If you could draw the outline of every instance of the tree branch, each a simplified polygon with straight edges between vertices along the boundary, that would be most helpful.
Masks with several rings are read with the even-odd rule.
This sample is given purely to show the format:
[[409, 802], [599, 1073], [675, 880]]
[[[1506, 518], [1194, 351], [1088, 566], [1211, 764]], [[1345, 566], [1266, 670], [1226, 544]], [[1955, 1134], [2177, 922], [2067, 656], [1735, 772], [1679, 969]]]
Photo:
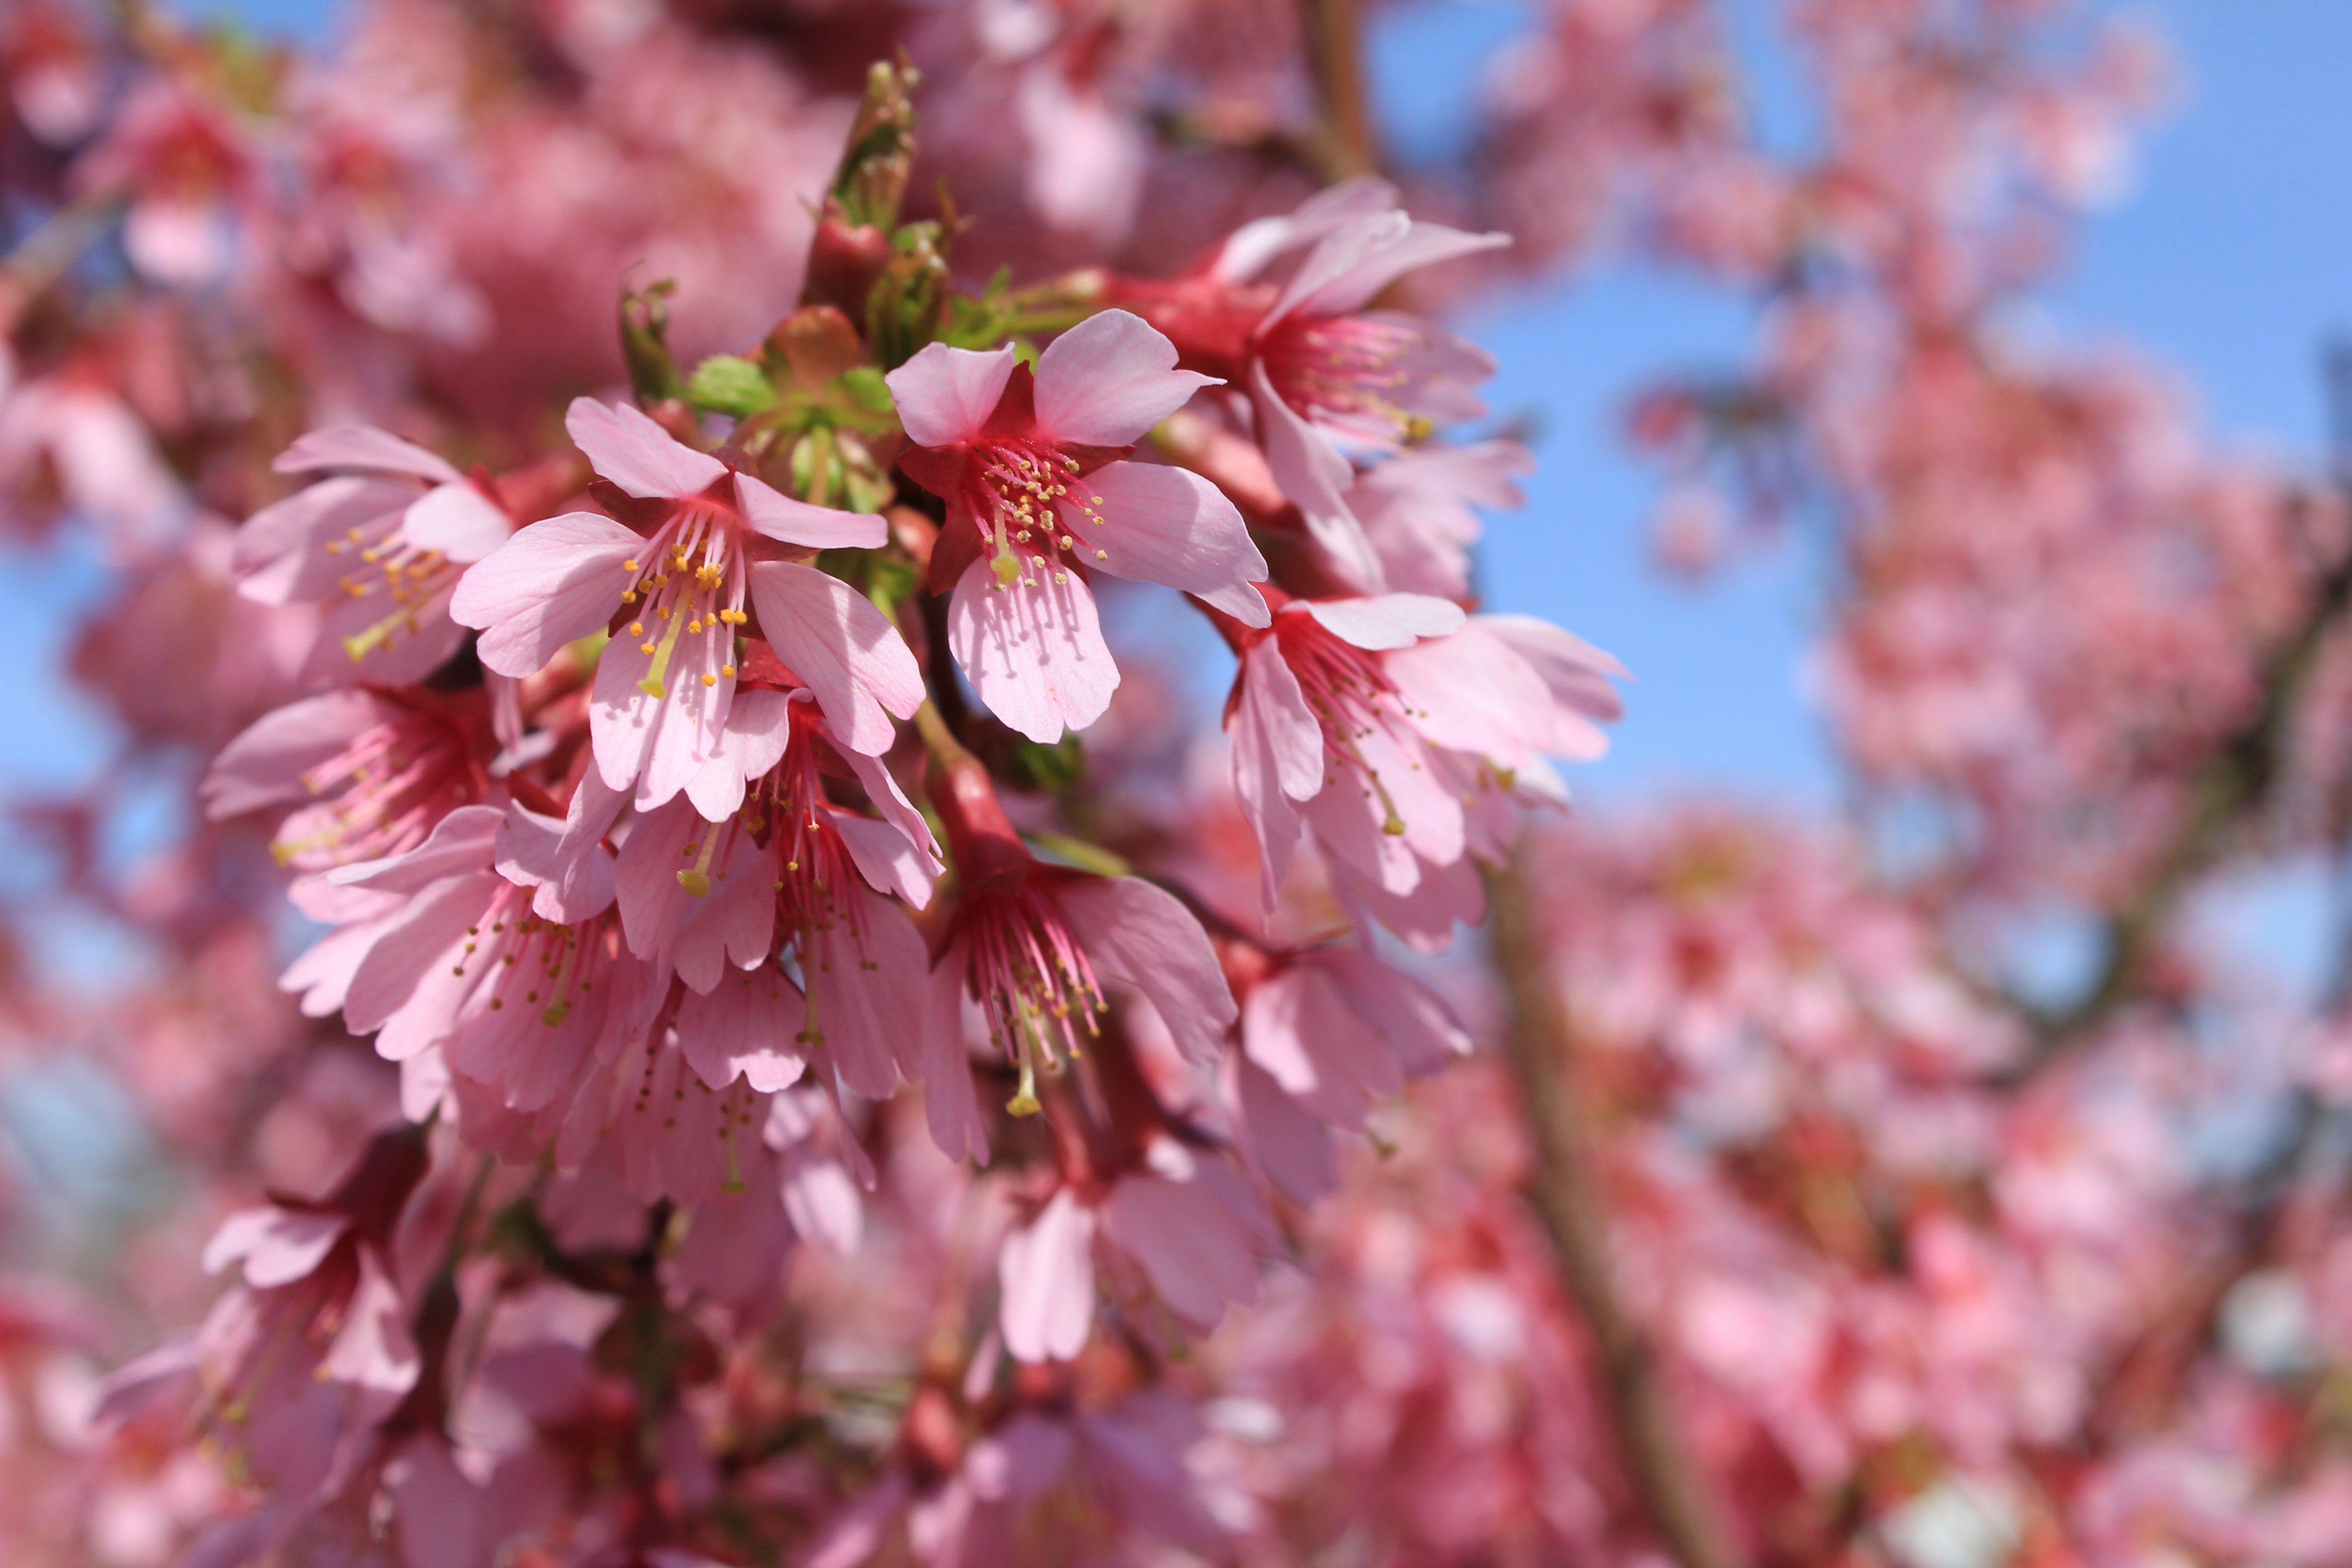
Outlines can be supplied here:
[[1591, 1335], [1623, 1464], [1657, 1535], [1683, 1568], [1740, 1568], [1742, 1558], [1676, 1423], [1654, 1347], [1628, 1314], [1614, 1285], [1594, 1139], [1575, 1093], [1576, 1041], [1547, 963], [1536, 920], [1515, 854], [1511, 864], [1487, 873], [1494, 961], [1505, 982], [1510, 1013], [1506, 1046], [1520, 1092], [1535, 1157], [1528, 1194], [1556, 1251], [1560, 1279]]

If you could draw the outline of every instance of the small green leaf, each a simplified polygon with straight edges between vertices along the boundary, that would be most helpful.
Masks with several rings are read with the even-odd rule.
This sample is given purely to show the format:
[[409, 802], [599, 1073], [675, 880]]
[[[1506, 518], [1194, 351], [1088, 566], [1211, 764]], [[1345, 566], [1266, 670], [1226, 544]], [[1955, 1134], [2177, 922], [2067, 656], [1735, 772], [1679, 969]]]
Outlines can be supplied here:
[[842, 374], [836, 383], [856, 406], [869, 413], [887, 415], [895, 413], [895, 404], [882, 371], [873, 365], [858, 365]]
[[1076, 737], [1066, 735], [1054, 745], [1043, 745], [1023, 739], [1013, 747], [1011, 761], [1014, 771], [1030, 788], [1055, 794], [1068, 789], [1077, 783], [1084, 773], [1084, 752]]
[[774, 405], [777, 393], [762, 369], [753, 362], [738, 356], [722, 354], [705, 359], [694, 371], [687, 387], [688, 397], [696, 406], [741, 418]]

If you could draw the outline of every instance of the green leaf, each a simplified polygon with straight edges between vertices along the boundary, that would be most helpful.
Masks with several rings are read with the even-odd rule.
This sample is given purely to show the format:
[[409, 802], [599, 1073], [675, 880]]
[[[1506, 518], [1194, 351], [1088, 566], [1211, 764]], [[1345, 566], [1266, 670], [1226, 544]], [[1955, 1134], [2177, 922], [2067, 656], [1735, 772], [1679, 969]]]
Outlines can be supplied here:
[[855, 405], [869, 413], [879, 415], [895, 414], [895, 403], [882, 372], [873, 365], [857, 365], [845, 372], [837, 379], [837, 384]]
[[686, 389], [688, 400], [698, 407], [740, 418], [765, 410], [776, 403], [776, 391], [761, 366], [740, 356], [719, 354], [705, 359], [694, 371]]

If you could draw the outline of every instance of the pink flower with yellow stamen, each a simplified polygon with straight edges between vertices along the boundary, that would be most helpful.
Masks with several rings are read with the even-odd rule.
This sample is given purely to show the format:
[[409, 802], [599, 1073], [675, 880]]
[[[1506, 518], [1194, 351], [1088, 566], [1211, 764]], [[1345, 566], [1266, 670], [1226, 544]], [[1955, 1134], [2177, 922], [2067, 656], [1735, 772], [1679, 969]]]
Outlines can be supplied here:
[[1004, 723], [1042, 744], [1090, 723], [1106, 710], [1118, 675], [1101, 634], [1087, 575], [1093, 572], [1167, 584], [1261, 625], [1265, 609], [1249, 584], [1265, 579], [1266, 567], [1232, 502], [1212, 483], [1183, 469], [1124, 460], [1135, 442], [1213, 379], [1176, 368], [1176, 351], [1164, 336], [1131, 314], [1115, 310], [1088, 318], [1048, 345], [1031, 372], [1010, 345], [989, 353], [930, 344], [887, 377], [912, 447], [898, 459], [905, 473], [947, 503], [947, 521], [930, 560], [932, 591], [951, 594], [948, 634], [957, 659], [982, 700]]
[[894, 738], [889, 715], [910, 716], [923, 697], [919, 668], [897, 631], [860, 593], [803, 562], [818, 549], [880, 547], [887, 536], [883, 520], [798, 502], [717, 457], [686, 447], [637, 410], [580, 398], [571, 405], [566, 427], [608, 484], [598, 494], [622, 519], [578, 511], [532, 524], [467, 574], [452, 604], [459, 622], [483, 629], [478, 654], [490, 670], [520, 677], [535, 673], [570, 642], [610, 627], [592, 692], [591, 728], [597, 767], [609, 788], [633, 791], [639, 807], [656, 806], [676, 795], [720, 749], [745, 638], [760, 636], [815, 694], [835, 732], [854, 750], [878, 755]]

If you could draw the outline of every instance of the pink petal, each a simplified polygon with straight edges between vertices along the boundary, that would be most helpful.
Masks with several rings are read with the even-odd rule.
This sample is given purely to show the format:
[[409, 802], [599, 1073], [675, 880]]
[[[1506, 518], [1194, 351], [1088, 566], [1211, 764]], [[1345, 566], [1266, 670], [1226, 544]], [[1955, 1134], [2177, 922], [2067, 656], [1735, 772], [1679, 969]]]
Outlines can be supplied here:
[[827, 814], [864, 879], [875, 889], [898, 895], [917, 910], [926, 907], [943, 867], [925, 850], [909, 842], [900, 826], [835, 809]]
[[1266, 638], [1244, 654], [1241, 662], [1241, 699], [1231, 726], [1231, 763], [1236, 793], [1261, 847], [1262, 898], [1268, 911], [1274, 909], [1300, 833], [1300, 817], [1290, 802], [1313, 798], [1324, 786], [1323, 733], [1275, 638]]
[[301, 775], [338, 755], [362, 731], [399, 717], [400, 710], [369, 692], [349, 689], [290, 703], [257, 721], [223, 748], [205, 777], [199, 792], [208, 816], [217, 821], [271, 805], [308, 800], [311, 795]]
[[1188, 470], [1137, 462], [1115, 462], [1085, 479], [1106, 526], [1094, 528], [1068, 500], [1060, 504], [1064, 528], [1081, 541], [1077, 554], [1090, 568], [1122, 577], [1155, 583], [1196, 595], [1253, 627], [1269, 625], [1270, 614], [1264, 598], [1251, 584], [1266, 579], [1266, 565], [1234, 504], [1215, 484]]
[[[885, 821], [893, 826], [916, 848], [928, 878], [934, 879], [945, 871], [937, 841], [928, 822], [908, 799], [893, 775], [878, 759], [852, 751], [845, 757], [866, 791], [869, 798]], [[924, 907], [924, 900], [908, 900], [917, 908]]]
[[289, 474], [346, 469], [404, 475], [436, 485], [460, 481], [462, 477], [453, 466], [427, 449], [372, 426], [348, 425], [323, 428], [303, 434], [272, 462], [274, 471]]
[[900, 422], [910, 440], [922, 447], [950, 447], [971, 439], [980, 432], [1002, 395], [1017, 358], [1012, 346], [987, 353], [951, 348], [934, 342], [885, 377], [895, 399]]
[[471, 483], [460, 482], [440, 485], [409, 506], [403, 520], [402, 533], [408, 542], [420, 549], [437, 551], [451, 561], [463, 563], [481, 561], [500, 546], [517, 531], [511, 519]]
[[934, 1142], [951, 1162], [971, 1158], [985, 1165], [988, 1157], [971, 1076], [964, 981], [965, 952], [960, 945], [949, 949], [931, 972], [923, 1034], [921, 1072], [927, 1120]]
[[1371, 592], [1383, 585], [1381, 563], [1344, 498], [1354, 479], [1354, 468], [1324, 436], [1279, 398], [1262, 363], [1252, 361], [1250, 384], [1259, 439], [1269, 468], [1285, 496], [1297, 506], [1310, 534], [1349, 584]]
[[1236, 228], [1221, 245], [1208, 270], [1210, 277], [1227, 282], [1248, 281], [1273, 260], [1302, 245], [1310, 244], [1346, 224], [1396, 208], [1400, 198], [1396, 187], [1384, 179], [1361, 175], [1318, 192], [1288, 215], [1255, 219]]
[[1444, 952], [1451, 945], [1454, 924], [1475, 926], [1486, 918], [1485, 891], [1475, 864], [1465, 858], [1444, 867], [1425, 867], [1409, 895], [1396, 895], [1362, 878], [1344, 862], [1330, 867], [1335, 887], [1344, 902], [1360, 907], [1414, 950], [1425, 953]]
[[1003, 1244], [999, 1262], [1000, 1289], [999, 1321], [1007, 1351], [1024, 1363], [1075, 1359], [1087, 1343], [1095, 1310], [1095, 1277], [1091, 1255], [1095, 1214], [1066, 1187], [1025, 1226], [1010, 1234]]
[[1156, 329], [1124, 310], [1107, 310], [1088, 318], [1055, 339], [1040, 355], [1035, 371], [1034, 404], [1037, 430], [1050, 441], [1100, 447], [1125, 447], [1140, 439], [1151, 427], [1183, 406], [1201, 386], [1223, 384], [1220, 379], [1176, 368], [1178, 355], [1174, 345]]
[[1338, 1178], [1329, 1132], [1255, 1062], [1244, 1058], [1235, 1061], [1235, 1086], [1254, 1158], [1270, 1180], [1295, 1202], [1313, 1204], [1334, 1188]]
[[[902, 1054], [918, 1073], [922, 1062], [909, 1047], [923, 1031], [922, 988], [929, 981], [927, 951], [919, 933], [902, 910], [871, 889], [859, 887], [840, 890], [858, 901], [855, 921], [842, 919], [801, 936], [800, 964], [814, 1005], [804, 1026], [819, 1037], [846, 1087], [867, 1100], [889, 1099], [898, 1089]], [[862, 943], [852, 927], [863, 929]]]
[[1428, 742], [1512, 770], [1531, 765], [1557, 731], [1549, 690], [1536, 671], [1499, 639], [1490, 637], [1474, 619], [1460, 632], [1395, 650], [1383, 665], [1413, 716], [1412, 724]]
[[709, 822], [722, 822], [736, 814], [745, 798], [747, 781], [765, 775], [782, 759], [789, 741], [791, 694], [764, 689], [738, 692], [729, 710], [726, 727], [715, 752], [686, 789], [698, 812]]
[[1133, 877], [1099, 878], [1074, 877], [1056, 889], [1057, 899], [1086, 945], [1087, 954], [1099, 975], [1133, 986], [1150, 1000], [1186, 1059], [1211, 1063], [1221, 1056], [1226, 1032], [1237, 1018], [1237, 1009], [1214, 952], [1198, 920], [1171, 893]]
[[630, 405], [610, 405], [581, 396], [569, 405], [564, 422], [574, 444], [588, 457], [596, 472], [634, 497], [693, 497], [726, 475], [727, 466], [712, 456], [686, 447], [650, 417]]
[[988, 561], [972, 562], [956, 586], [949, 607], [949, 641], [960, 665], [986, 706], [1006, 725], [1040, 744], [1054, 744], [1068, 730], [1084, 729], [1106, 711], [1119, 675], [1102, 636], [1091, 592], [1075, 574], [1059, 584], [1044, 568], [1033, 566], [1031, 584], [1001, 588]]
[[1449, 601], [1421, 595], [1391, 594], [1362, 598], [1298, 601], [1299, 607], [1332, 634], [1359, 647], [1374, 651], [1411, 647], [1420, 637], [1444, 637], [1460, 629], [1468, 618], [1459, 607]]
[[832, 734], [847, 749], [877, 756], [889, 749], [897, 735], [888, 717], [910, 718], [926, 696], [919, 666], [897, 630], [871, 602], [846, 584], [814, 568], [788, 563], [762, 562], [750, 567], [750, 586], [761, 630], [779, 658], [814, 690]]
[[1174, 1182], [1156, 1176], [1127, 1176], [1118, 1182], [1101, 1215], [1105, 1235], [1141, 1263], [1156, 1291], [1178, 1315], [1201, 1331], [1215, 1326], [1228, 1303], [1247, 1305], [1257, 1298], [1256, 1258], [1249, 1231], [1219, 1198], [1197, 1184]]
[[457, 807], [437, 823], [424, 843], [400, 855], [340, 868], [329, 873], [326, 880], [335, 886], [393, 893], [415, 893], [446, 878], [488, 869], [493, 862], [495, 845], [505, 816], [499, 807], [486, 805]]
[[1310, 316], [1331, 316], [1356, 310], [1408, 271], [1511, 244], [1509, 236], [1500, 233], [1474, 234], [1438, 225], [1412, 222], [1399, 212], [1369, 216], [1334, 231], [1318, 243], [1267, 315], [1261, 329], [1294, 312]]
[[484, 629], [477, 648], [484, 665], [499, 673], [519, 678], [535, 674], [568, 644], [605, 627], [632, 581], [622, 563], [645, 550], [645, 542], [619, 523], [599, 514], [576, 512], [537, 522], [512, 535], [503, 545], [467, 570], [450, 602], [450, 615], [460, 625]]
[[779, 541], [816, 549], [880, 547], [887, 541], [887, 525], [880, 516], [820, 507], [783, 495], [751, 474], [738, 471], [735, 476], [737, 496], [746, 524], [755, 531]]
[[217, 1273], [233, 1262], [242, 1261], [245, 1282], [255, 1289], [268, 1289], [289, 1284], [313, 1273], [351, 1226], [347, 1216], [334, 1212], [296, 1210], [267, 1205], [236, 1212], [225, 1218], [202, 1254], [202, 1267], [207, 1274]]
[[602, 841], [630, 797], [610, 789], [592, 768], [576, 788], [566, 821], [558, 822], [509, 802], [494, 847], [494, 868], [509, 881], [535, 888], [533, 912], [541, 918], [565, 925], [585, 921], [613, 904], [615, 894], [614, 856]]
[[803, 1057], [789, 1048], [804, 1006], [800, 993], [779, 969], [767, 965], [722, 979], [706, 996], [688, 992], [676, 1017], [679, 1044], [695, 1073], [712, 1089], [723, 1089], [737, 1078], [748, 1076], [751, 1088], [765, 1093], [785, 1089], [802, 1077]]
[[[430, 979], [437, 985], [454, 965], [450, 956], [462, 949], [469, 926], [477, 924], [503, 882], [487, 870], [473, 877], [451, 879], [414, 901], [409, 910], [377, 939], [352, 980], [344, 1008], [345, 1023], [355, 1035], [372, 1034], [416, 998], [421, 985]], [[472, 982], [448, 989], [450, 1005]]]
[[279, 991], [299, 995], [299, 1009], [304, 1017], [325, 1018], [342, 1009], [351, 981], [378, 939], [399, 921], [397, 913], [342, 927], [325, 935], [289, 966], [276, 983]]
[[361, 1279], [345, 1310], [343, 1325], [318, 1368], [320, 1378], [355, 1389], [361, 1395], [354, 1415], [364, 1423], [383, 1419], [414, 1386], [421, 1370], [421, 1359], [408, 1329], [408, 1310], [400, 1294], [377, 1260], [373, 1247], [361, 1247]]
[[733, 629], [712, 619], [699, 632], [679, 635], [673, 646], [665, 680], [648, 689], [655, 657], [628, 636], [607, 642], [600, 656], [590, 701], [591, 731], [596, 763], [606, 784], [616, 789], [635, 786], [635, 805], [647, 810], [672, 800], [709, 765], [722, 742], [735, 687], [734, 677], [720, 673], [733, 657]]

